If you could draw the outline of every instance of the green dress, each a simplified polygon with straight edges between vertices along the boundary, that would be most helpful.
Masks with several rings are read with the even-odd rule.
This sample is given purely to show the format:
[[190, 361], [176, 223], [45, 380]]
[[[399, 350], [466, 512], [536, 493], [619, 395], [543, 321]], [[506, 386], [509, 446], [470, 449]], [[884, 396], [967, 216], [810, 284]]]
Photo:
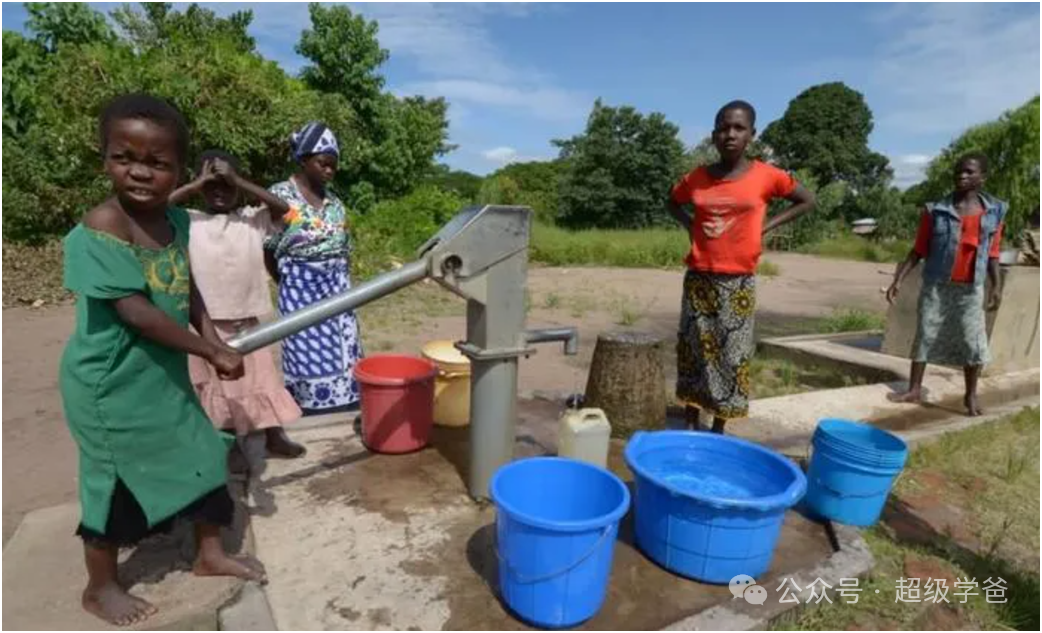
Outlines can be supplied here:
[[116, 478], [121, 479], [143, 509], [150, 527], [176, 514], [183, 508], [226, 482], [227, 436], [216, 431], [198, 401], [189, 378], [186, 354], [145, 339], [126, 325], [117, 314], [113, 300], [140, 293], [179, 324], [188, 328], [190, 291], [188, 253], [189, 220], [185, 210], [173, 208], [166, 213], [175, 233], [169, 246], [154, 250], [131, 244], [79, 224], [64, 240], [64, 271], [66, 287], [77, 295], [76, 328], [62, 356], [59, 381], [67, 423], [79, 449], [79, 487], [83, 526], [104, 534]]

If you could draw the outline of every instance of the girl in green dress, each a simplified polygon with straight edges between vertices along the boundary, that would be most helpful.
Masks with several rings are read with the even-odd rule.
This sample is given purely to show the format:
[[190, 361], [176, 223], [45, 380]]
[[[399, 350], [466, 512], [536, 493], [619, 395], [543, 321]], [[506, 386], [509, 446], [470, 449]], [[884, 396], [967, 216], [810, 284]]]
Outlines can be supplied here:
[[193, 569], [197, 575], [230, 575], [263, 582], [264, 570], [256, 560], [227, 556], [220, 541], [220, 527], [230, 525], [235, 507], [226, 486], [228, 442], [212, 426], [193, 391], [186, 363], [189, 353], [208, 360], [224, 378], [241, 377], [243, 357], [220, 340], [190, 277], [187, 253], [189, 222], [184, 210], [168, 207], [168, 197], [177, 184], [187, 153], [188, 129], [180, 113], [166, 103], [145, 95], [126, 95], [111, 101], [100, 118], [100, 139], [104, 168], [115, 194], [88, 213], [64, 241], [65, 285], [77, 295], [75, 332], [67, 344], [61, 363], [60, 386], [67, 422], [78, 447], [81, 521], [77, 534], [83, 539], [89, 580], [81, 601], [88, 612], [117, 625], [133, 625], [154, 613], [156, 607], [127, 593], [117, 582], [117, 549], [169, 528], [175, 517], [195, 521], [198, 552]]

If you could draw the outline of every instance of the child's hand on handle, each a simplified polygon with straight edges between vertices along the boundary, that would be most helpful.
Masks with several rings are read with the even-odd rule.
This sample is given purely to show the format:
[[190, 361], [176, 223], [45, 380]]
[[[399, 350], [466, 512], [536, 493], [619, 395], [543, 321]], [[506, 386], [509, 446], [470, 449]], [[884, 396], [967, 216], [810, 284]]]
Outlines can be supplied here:
[[244, 376], [243, 356], [238, 351], [231, 347], [222, 343], [223, 344], [216, 345], [214, 351], [211, 355], [209, 361], [216, 369], [218, 376], [221, 380], [236, 380]]

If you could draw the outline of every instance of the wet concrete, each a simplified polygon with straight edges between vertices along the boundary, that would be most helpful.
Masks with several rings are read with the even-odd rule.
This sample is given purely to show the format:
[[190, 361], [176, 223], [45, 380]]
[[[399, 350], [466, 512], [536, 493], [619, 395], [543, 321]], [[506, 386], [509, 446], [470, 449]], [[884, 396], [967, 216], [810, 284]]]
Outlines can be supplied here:
[[[911, 410], [892, 415], [881, 416], [868, 420], [875, 426], [897, 432], [915, 430], [948, 420], [955, 416], [966, 416], [966, 410], [962, 396], [949, 396], [935, 402], [926, 402]], [[979, 404], [985, 415], [991, 410], [1038, 394], [1038, 384], [1018, 383], [991, 390], [982, 390], [978, 397]]]
[[[406, 456], [372, 455], [364, 449], [349, 424], [303, 430], [293, 435], [309, 447], [309, 455], [302, 460], [272, 463], [258, 496], [269, 505], [258, 509], [253, 525], [260, 557], [266, 562], [271, 580], [266, 590], [279, 629], [524, 629], [497, 600], [496, 557], [493, 546], [495, 511], [490, 505], [473, 503], [466, 494], [466, 429], [438, 429], [429, 448]], [[633, 545], [632, 511], [621, 524], [607, 601], [597, 616], [580, 628], [593, 630], [661, 628], [733, 598], [727, 587], [706, 585], [676, 577], [647, 560]], [[759, 582], [773, 590], [780, 578], [820, 563], [833, 553], [825, 528], [790, 512], [771, 569]], [[521, 400], [519, 406], [517, 456], [552, 454], [560, 405], [544, 400]], [[633, 480], [621, 458], [622, 442], [615, 442], [611, 451], [610, 467], [626, 481]]]

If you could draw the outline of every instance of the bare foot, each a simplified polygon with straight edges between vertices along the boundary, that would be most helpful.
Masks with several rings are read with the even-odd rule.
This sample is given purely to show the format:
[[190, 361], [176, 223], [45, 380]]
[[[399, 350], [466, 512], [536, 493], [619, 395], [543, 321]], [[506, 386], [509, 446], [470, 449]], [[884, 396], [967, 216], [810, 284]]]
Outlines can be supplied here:
[[222, 553], [220, 555], [208, 557], [198, 557], [193, 566], [193, 573], [198, 576], [229, 576], [236, 577], [246, 580], [266, 584], [267, 580], [266, 571], [262, 563], [249, 555], [232, 556]]
[[964, 404], [967, 410], [968, 417], [976, 417], [982, 415], [983, 411], [978, 403], [977, 396], [974, 394], [967, 394], [964, 398]]
[[84, 609], [97, 617], [117, 626], [130, 626], [146, 619], [157, 612], [156, 607], [145, 600], [132, 596], [116, 583], [110, 583], [97, 588], [88, 587], [83, 593], [81, 602]]
[[892, 402], [897, 403], [901, 403], [918, 404], [922, 402], [922, 391], [919, 389], [912, 389], [906, 392], [898, 394], [892, 394], [888, 395], [888, 399]]

